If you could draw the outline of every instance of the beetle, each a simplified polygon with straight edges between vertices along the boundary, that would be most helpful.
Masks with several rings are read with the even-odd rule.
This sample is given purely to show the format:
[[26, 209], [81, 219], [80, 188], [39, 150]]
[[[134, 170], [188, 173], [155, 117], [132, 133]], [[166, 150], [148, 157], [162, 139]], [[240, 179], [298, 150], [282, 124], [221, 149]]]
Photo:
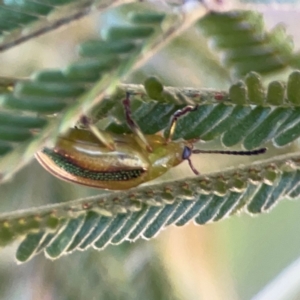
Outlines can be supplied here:
[[170, 121], [169, 129], [167, 138], [157, 134], [153, 135], [144, 135], [131, 116], [130, 101], [130, 94], [127, 93], [123, 103], [127, 123], [132, 130], [131, 134], [112, 134], [103, 133], [92, 124], [90, 124], [87, 118], [83, 117], [82, 121], [89, 129], [84, 129], [72, 128], [64, 135], [59, 137], [53, 148], [45, 148], [37, 152], [35, 156], [41, 165], [48, 171], [55, 176], [63, 180], [97, 188], [113, 190], [125, 190], [149, 181], [160, 176], [172, 168], [187, 160], [192, 171], [197, 175], [200, 174], [194, 167], [191, 161], [192, 154], [203, 153], [207, 153], [237, 155], [257, 155], [266, 152], [266, 148], [262, 148], [249, 151], [239, 151], [207, 150], [193, 149], [194, 141], [172, 141], [171, 139], [174, 132], [178, 118], [194, 110], [198, 109], [198, 107], [187, 106], [181, 110], [176, 111]]

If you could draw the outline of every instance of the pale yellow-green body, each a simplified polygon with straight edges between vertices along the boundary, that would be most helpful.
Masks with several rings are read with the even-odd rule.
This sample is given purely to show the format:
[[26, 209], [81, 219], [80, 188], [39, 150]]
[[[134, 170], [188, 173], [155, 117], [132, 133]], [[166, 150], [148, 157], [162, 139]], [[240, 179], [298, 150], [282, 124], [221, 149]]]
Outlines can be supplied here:
[[84, 185], [103, 189], [122, 190], [130, 188], [159, 177], [171, 168], [179, 164], [183, 161], [182, 155], [185, 144], [184, 142], [167, 142], [161, 135], [146, 135], [145, 137], [152, 150], [151, 152], [141, 145], [134, 134], [121, 135], [113, 134], [111, 136], [115, 146], [115, 150], [111, 150], [104, 146], [89, 130], [76, 129], [70, 129], [67, 134], [59, 138], [54, 148], [50, 149], [46, 148], [36, 153], [36, 157], [43, 167], [51, 173], [59, 178], [76, 183]]

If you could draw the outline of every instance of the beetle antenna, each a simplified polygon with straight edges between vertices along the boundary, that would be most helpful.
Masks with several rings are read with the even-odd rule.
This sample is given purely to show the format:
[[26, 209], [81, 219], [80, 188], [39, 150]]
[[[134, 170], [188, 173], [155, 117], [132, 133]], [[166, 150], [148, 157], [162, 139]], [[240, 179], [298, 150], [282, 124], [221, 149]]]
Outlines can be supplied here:
[[191, 161], [191, 155], [193, 154], [197, 154], [201, 153], [206, 154], [216, 154], [235, 155], [242, 155], [246, 156], [264, 154], [267, 150], [267, 148], [262, 148], [246, 151], [237, 151], [217, 150], [202, 150], [198, 149], [192, 150], [192, 148], [188, 146], [185, 146], [182, 154], [182, 158], [183, 160], [187, 160], [191, 169], [195, 175], [199, 175], [200, 174], [194, 167]]
[[202, 150], [198, 149], [192, 150], [192, 153], [194, 154], [205, 153], [212, 154], [216, 154], [235, 155], [241, 155], [246, 156], [257, 155], [265, 153], [267, 150], [267, 148], [261, 148], [252, 150], [246, 151], [236, 151], [218, 150]]

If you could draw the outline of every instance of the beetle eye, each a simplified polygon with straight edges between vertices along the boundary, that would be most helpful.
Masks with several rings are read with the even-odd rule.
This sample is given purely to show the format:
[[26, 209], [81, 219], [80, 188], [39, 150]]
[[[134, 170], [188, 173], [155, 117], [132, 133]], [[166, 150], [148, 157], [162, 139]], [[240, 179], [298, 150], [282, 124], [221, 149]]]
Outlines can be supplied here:
[[185, 146], [183, 150], [182, 157], [183, 160], [187, 160], [191, 169], [194, 173], [195, 175], [199, 175], [199, 173], [194, 167], [192, 163], [190, 158], [192, 154], [193, 153], [191, 148], [187, 146]]
[[188, 158], [190, 157], [192, 153], [192, 149], [187, 146], [185, 146], [183, 150], [182, 157], [183, 161], [184, 160], [190, 159]]

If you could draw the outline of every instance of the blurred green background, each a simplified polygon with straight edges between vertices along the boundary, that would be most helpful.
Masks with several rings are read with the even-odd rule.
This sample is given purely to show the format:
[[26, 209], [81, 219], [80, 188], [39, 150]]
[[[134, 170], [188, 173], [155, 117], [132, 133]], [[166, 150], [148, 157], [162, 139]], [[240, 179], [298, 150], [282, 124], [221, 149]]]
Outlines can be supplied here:
[[[84, 252], [77, 252], [53, 262], [40, 255], [23, 265], [17, 265], [14, 260], [16, 244], [1, 250], [0, 269], [0, 300], [27, 300], [103, 299], [181, 299], [185, 300], [196, 299], [214, 300], [223, 299], [250, 299], [285, 268], [298, 258], [300, 246], [298, 231], [300, 215], [300, 201], [282, 201], [272, 212], [253, 218], [247, 215], [236, 216], [218, 223], [195, 227], [192, 223], [181, 228], [172, 226], [150, 241], [140, 240], [135, 243], [109, 247], [101, 252], [91, 249]], [[166, 85], [193, 87], [227, 88], [230, 83], [227, 71], [218, 66], [214, 56], [210, 57], [205, 39], [196, 30], [191, 30], [157, 55], [143, 68], [126, 80], [132, 83], [141, 83], [146, 76], [153, 75], [159, 76]], [[101, 17], [94, 15], [70, 26], [27, 43], [5, 53], [0, 59], [2, 75], [9, 76], [26, 76], [36, 69], [62, 67], [76, 57], [75, 47], [78, 43], [97, 35], [99, 31], [109, 24], [122, 22], [122, 15], [120, 10]], [[15, 176], [12, 181], [0, 187], [1, 200], [0, 205], [1, 212], [66, 201], [96, 194], [102, 191], [62, 182], [51, 176], [34, 161]], [[248, 161], [240, 158], [218, 158], [205, 155], [196, 158], [194, 164], [203, 173]], [[291, 12], [282, 14], [269, 10], [266, 14], [267, 25], [272, 26], [280, 21], [291, 22], [288, 31], [294, 35], [296, 46], [299, 32]], [[193, 175], [185, 165], [182, 169], [177, 168], [165, 176], [164, 180], [173, 176]], [[300, 299], [300, 287], [293, 297], [285, 299]], [[217, 148], [219, 144], [204, 146]], [[270, 149], [270, 156], [278, 150]], [[280, 153], [284, 153], [287, 149], [280, 149]], [[291, 145], [295, 151], [298, 145]], [[184, 51], [185, 55], [180, 55]]]

